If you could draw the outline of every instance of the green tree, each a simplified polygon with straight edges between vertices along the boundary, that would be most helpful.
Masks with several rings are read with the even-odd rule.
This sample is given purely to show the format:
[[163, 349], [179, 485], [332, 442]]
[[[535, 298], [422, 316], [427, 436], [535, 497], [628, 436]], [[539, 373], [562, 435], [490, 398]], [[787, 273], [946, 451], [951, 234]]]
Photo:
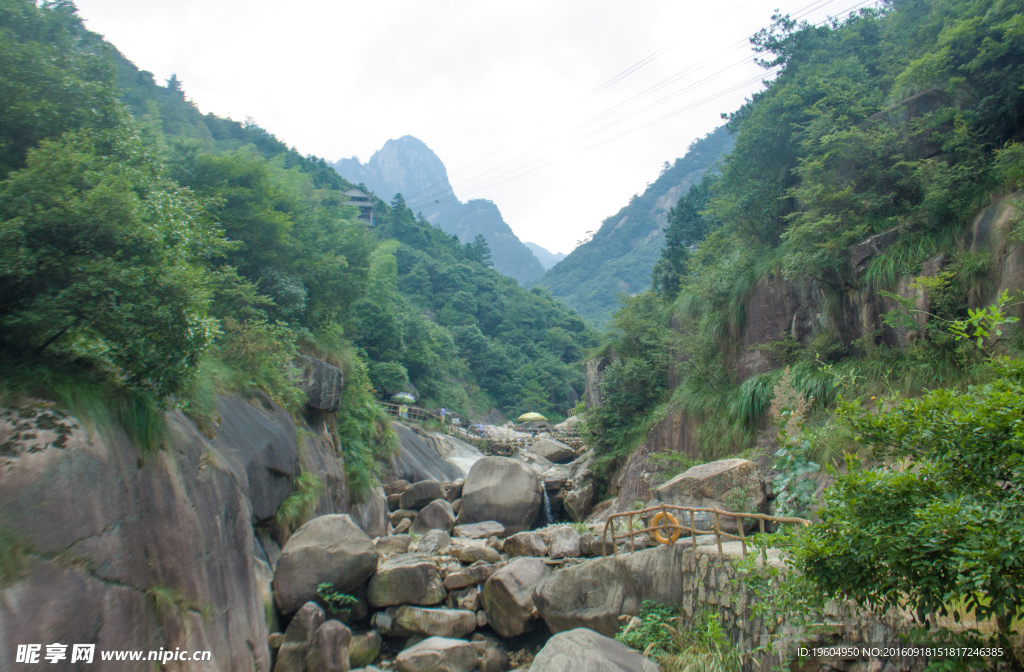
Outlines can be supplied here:
[[1001, 634], [1008, 635], [1011, 622], [1024, 616], [1024, 518], [1019, 514], [1024, 508], [1024, 361], [1004, 359], [993, 362], [993, 381], [961, 391], [937, 389], [918, 399], [902, 401], [890, 410], [874, 412], [851, 403], [842, 414], [882, 466], [864, 469], [851, 459], [849, 473], [838, 475], [834, 484], [825, 491], [823, 506], [817, 510], [823, 521], [809, 529], [794, 552], [796, 565], [827, 597], [846, 597], [866, 607], [911, 608], [923, 624], [927, 615], [971, 611], [980, 619], [994, 617]]
[[481, 234], [477, 234], [473, 242], [466, 244], [467, 256], [470, 260], [475, 261], [486, 267], [490, 267], [494, 264], [491, 260], [491, 253], [485, 237]]
[[215, 321], [207, 317], [211, 276], [205, 263], [228, 248], [216, 228], [203, 218], [202, 209], [189, 192], [160, 177], [158, 165], [139, 142], [132, 126], [126, 123], [116, 131], [70, 133], [29, 152], [26, 168], [11, 175], [0, 187], [0, 336], [6, 350], [33, 361], [47, 351], [116, 367], [129, 385], [163, 397], [181, 391], [216, 330]]
[[11, 171], [24, 167], [27, 150], [46, 138], [55, 139], [65, 131], [84, 128], [113, 130], [120, 122], [124, 114], [117, 102], [117, 90], [112, 86], [114, 71], [109, 56], [109, 48], [99, 37], [84, 30], [72, 2], [65, 0], [37, 3], [30, 0], [0, 0], [0, 101], [0, 180]]

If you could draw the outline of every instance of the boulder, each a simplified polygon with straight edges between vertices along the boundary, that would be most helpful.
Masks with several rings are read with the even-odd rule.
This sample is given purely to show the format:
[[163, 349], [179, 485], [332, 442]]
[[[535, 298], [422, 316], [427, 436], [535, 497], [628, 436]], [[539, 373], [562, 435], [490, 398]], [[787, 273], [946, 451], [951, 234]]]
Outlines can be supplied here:
[[378, 554], [370, 538], [345, 514], [334, 514], [314, 518], [302, 526], [288, 541], [283, 548], [274, 573], [273, 586], [275, 601], [281, 612], [286, 615], [294, 614], [305, 603], [316, 598], [317, 585], [329, 582], [338, 592], [349, 593], [361, 586], [377, 570]]
[[594, 486], [590, 481], [575, 489], [568, 491], [563, 499], [563, 508], [568, 514], [571, 519], [576, 522], [580, 522], [585, 521], [590, 512], [593, 501], [594, 493]]
[[571, 558], [580, 557], [581, 553], [580, 535], [575, 529], [569, 526], [563, 526], [555, 529], [550, 536], [549, 547], [549, 555], [552, 559]]
[[459, 524], [479, 523], [485, 521], [495, 521], [505, 526], [506, 533], [527, 530], [536, 518], [541, 506], [541, 495], [536, 476], [527, 467], [516, 461], [501, 457], [486, 457], [474, 463], [466, 479], [462, 495], [463, 504], [458, 519]]
[[443, 553], [449, 549], [452, 543], [451, 538], [445, 530], [430, 530], [424, 534], [421, 538], [413, 542], [411, 546], [412, 551], [419, 553], [431, 555]]
[[376, 658], [380, 650], [382, 642], [381, 636], [376, 630], [372, 630], [365, 633], [353, 635], [349, 647], [349, 663], [351, 667], [356, 668], [368, 665]]
[[482, 600], [488, 622], [494, 630], [504, 637], [514, 637], [532, 629], [535, 610], [533, 596], [535, 588], [552, 574], [552, 570], [541, 560], [534, 558], [522, 558], [511, 562], [491, 576], [483, 586]]
[[462, 504], [463, 503], [461, 497], [452, 502], [452, 509], [456, 516], [461, 512]]
[[427, 608], [404, 605], [396, 607], [390, 607], [384, 612], [378, 612], [374, 617], [374, 625], [380, 629], [383, 634], [404, 637], [418, 636], [462, 638], [473, 632], [476, 627], [475, 611], [443, 608]]
[[445, 499], [445, 494], [440, 482], [436, 480], [425, 480], [413, 484], [400, 494], [400, 507], [403, 509], [411, 509], [418, 510], [437, 499]]
[[395, 511], [401, 508], [400, 504], [401, 494], [397, 493], [395, 494], [387, 495], [387, 501], [389, 513]]
[[552, 469], [555, 465], [544, 457], [528, 450], [520, 450], [513, 454], [512, 459], [521, 464], [537, 477]]
[[455, 514], [451, 505], [446, 500], [438, 499], [431, 502], [420, 511], [411, 527], [411, 531], [417, 533], [423, 533], [430, 530], [442, 530], [449, 534], [455, 525]]
[[471, 611], [476, 612], [480, 606], [480, 591], [474, 586], [449, 592], [447, 600], [447, 605], [451, 608]]
[[328, 412], [333, 412], [339, 410], [344, 380], [343, 372], [337, 367], [320, 360], [300, 354], [293, 362], [296, 368], [296, 386], [306, 394], [306, 405], [315, 409]]
[[461, 498], [464, 484], [464, 479], [460, 478], [448, 485], [446, 492], [446, 498], [449, 503], [453, 503], [457, 500]]
[[566, 465], [555, 465], [540, 475], [540, 480], [543, 482], [545, 490], [550, 493], [557, 493], [565, 486], [570, 477], [570, 468]]
[[412, 520], [408, 518], [403, 518], [393, 529], [393, 534], [398, 535], [404, 534], [410, 530], [412, 524]]
[[547, 438], [539, 438], [529, 446], [529, 451], [546, 459], [555, 464], [562, 464], [570, 462], [576, 458], [576, 453], [574, 449], [563, 443]]
[[[695, 466], [665, 483], [656, 490], [661, 501], [672, 505], [726, 509], [722, 501], [726, 493], [738, 488], [747, 493], [751, 510], [762, 511], [766, 504], [766, 493], [764, 483], [757, 465], [748, 459], [732, 458]], [[736, 530], [735, 522], [733, 518], [722, 517], [722, 528], [728, 530]]]
[[660, 668], [656, 663], [622, 643], [585, 628], [577, 628], [554, 635], [537, 654], [528, 672], [563, 672], [568, 669], [577, 672], [659, 672]]
[[461, 563], [470, 564], [481, 561], [491, 564], [500, 561], [501, 557], [500, 553], [494, 549], [484, 546], [470, 546], [462, 548], [458, 551], [457, 556]]
[[408, 509], [399, 509], [389, 513], [389, 519], [392, 525], [397, 527], [401, 522], [403, 520], [408, 519], [410, 522], [414, 521], [418, 514], [418, 510]]
[[353, 521], [371, 538], [382, 537], [387, 534], [389, 509], [386, 497], [383, 490], [379, 485], [367, 492], [361, 501], [353, 503], [350, 512]]
[[[494, 641], [474, 641], [472, 643], [479, 657], [479, 672], [502, 672], [508, 669], [509, 663], [508, 656]], [[487, 618], [480, 611], [478, 616], [483, 616], [484, 620]]]
[[485, 539], [494, 536], [503, 537], [505, 533], [505, 527], [499, 523], [492, 521], [486, 521], [477, 523], [456, 525], [453, 529], [455, 537], [473, 539]]
[[540, 534], [536, 532], [520, 532], [505, 539], [503, 547], [505, 553], [512, 557], [519, 556], [531, 556], [538, 557], [547, 555], [548, 548]]
[[615, 550], [614, 545], [610, 540], [606, 541], [593, 532], [587, 532], [580, 536], [581, 555], [586, 556], [603, 556], [613, 555]]
[[369, 604], [375, 608], [408, 604], [427, 606], [438, 604], [445, 599], [446, 593], [441, 577], [436, 565], [426, 555], [414, 554], [390, 556], [380, 564], [375, 575], [370, 579], [367, 596]]
[[304, 604], [296, 613], [285, 632], [283, 640], [278, 651], [274, 672], [303, 672], [306, 654], [312, 644], [314, 635], [324, 622], [325, 615], [323, 609], [313, 601]]
[[393, 495], [401, 495], [411, 484], [409, 481], [401, 479], [399, 480], [391, 481], [383, 486], [385, 493], [389, 497]]
[[481, 584], [492, 576], [497, 569], [494, 565], [486, 564], [481, 564], [473, 567], [467, 568], [461, 571], [451, 572], [445, 577], [445, 587], [450, 590], [455, 590], [469, 586], [473, 586]]
[[373, 542], [379, 554], [407, 553], [412, 540], [411, 536], [407, 534], [396, 534], [384, 537], [381, 537]]
[[566, 568], [552, 575], [537, 587], [534, 599], [537, 609], [551, 631], [556, 633], [583, 627], [613, 637], [619, 630], [619, 616], [624, 614], [637, 615], [644, 600], [651, 600], [661, 604], [676, 605], [683, 601], [683, 580], [680, 570], [686, 546], [680, 545], [664, 546], [628, 554], [597, 559]]
[[343, 624], [336, 620], [330, 620], [323, 623], [317, 630], [311, 642], [310, 647], [305, 657], [305, 672], [346, 672], [350, 669], [349, 650], [349, 645], [352, 638], [351, 631]]
[[430, 637], [400, 652], [396, 659], [399, 672], [471, 672], [478, 667], [478, 656], [470, 641], [440, 637]]

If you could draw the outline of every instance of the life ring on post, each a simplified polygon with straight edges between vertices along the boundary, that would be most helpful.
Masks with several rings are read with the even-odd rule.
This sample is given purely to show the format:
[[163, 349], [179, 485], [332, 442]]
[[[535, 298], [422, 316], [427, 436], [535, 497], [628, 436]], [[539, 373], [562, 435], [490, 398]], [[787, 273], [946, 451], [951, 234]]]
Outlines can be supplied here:
[[651, 524], [651, 528], [658, 528], [660, 523], [664, 520], [668, 524], [675, 526], [666, 538], [661, 529], [652, 529], [652, 537], [659, 543], [669, 545], [674, 543], [680, 537], [679, 521], [671, 514], [663, 511], [657, 513], [653, 518]]

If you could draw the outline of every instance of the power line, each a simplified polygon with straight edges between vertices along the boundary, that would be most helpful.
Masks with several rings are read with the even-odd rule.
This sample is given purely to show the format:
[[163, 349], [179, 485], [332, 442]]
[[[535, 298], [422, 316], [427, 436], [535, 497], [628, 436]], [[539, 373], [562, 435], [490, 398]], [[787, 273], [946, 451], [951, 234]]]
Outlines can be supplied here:
[[[721, 57], [716, 55], [671, 76], [552, 137], [511, 158], [455, 183], [464, 191], [478, 192], [524, 176], [559, 162], [563, 159], [548, 160], [554, 152], [544, 152], [526, 162], [521, 160], [578, 131], [678, 81], [689, 74], [697, 72]], [[656, 108], [694, 89], [726, 72], [749, 62], [746, 57], [653, 102], [638, 110], [620, 117], [596, 129], [569, 141], [563, 150], [569, 149], [614, 127], [633, 120], [639, 115]], [[687, 111], [773, 75], [776, 71], [770, 71], [678, 109], [579, 150], [572, 152], [572, 156], [587, 152]], [[605, 88], [627, 76], [669, 49], [671, 44], [654, 52], [593, 91]], [[797, 10], [792, 17], [798, 19], [837, 0], [818, 0]], [[441, 181], [409, 196], [409, 200], [426, 206], [430, 199], [419, 198], [439, 186], [448, 186]], [[840, 13], [846, 15], [878, 0], [864, 0]], [[738, 42], [727, 54], [733, 52], [749, 43], [749, 37]], [[454, 184], [451, 195], [436, 203], [458, 200], [454, 193]], [[746, 4], [748, 0], [729, 11], [734, 11]], [[832, 19], [827, 19], [815, 25], [823, 25]]]

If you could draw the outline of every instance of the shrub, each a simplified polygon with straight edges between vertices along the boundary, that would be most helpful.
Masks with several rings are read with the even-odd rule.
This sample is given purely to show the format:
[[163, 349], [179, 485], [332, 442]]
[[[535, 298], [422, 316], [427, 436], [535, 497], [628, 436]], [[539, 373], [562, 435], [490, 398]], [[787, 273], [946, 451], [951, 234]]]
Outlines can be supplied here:
[[285, 532], [289, 534], [308, 520], [314, 511], [325, 488], [323, 480], [310, 472], [303, 472], [294, 480], [295, 490], [279, 507], [276, 514], [276, 520]]

